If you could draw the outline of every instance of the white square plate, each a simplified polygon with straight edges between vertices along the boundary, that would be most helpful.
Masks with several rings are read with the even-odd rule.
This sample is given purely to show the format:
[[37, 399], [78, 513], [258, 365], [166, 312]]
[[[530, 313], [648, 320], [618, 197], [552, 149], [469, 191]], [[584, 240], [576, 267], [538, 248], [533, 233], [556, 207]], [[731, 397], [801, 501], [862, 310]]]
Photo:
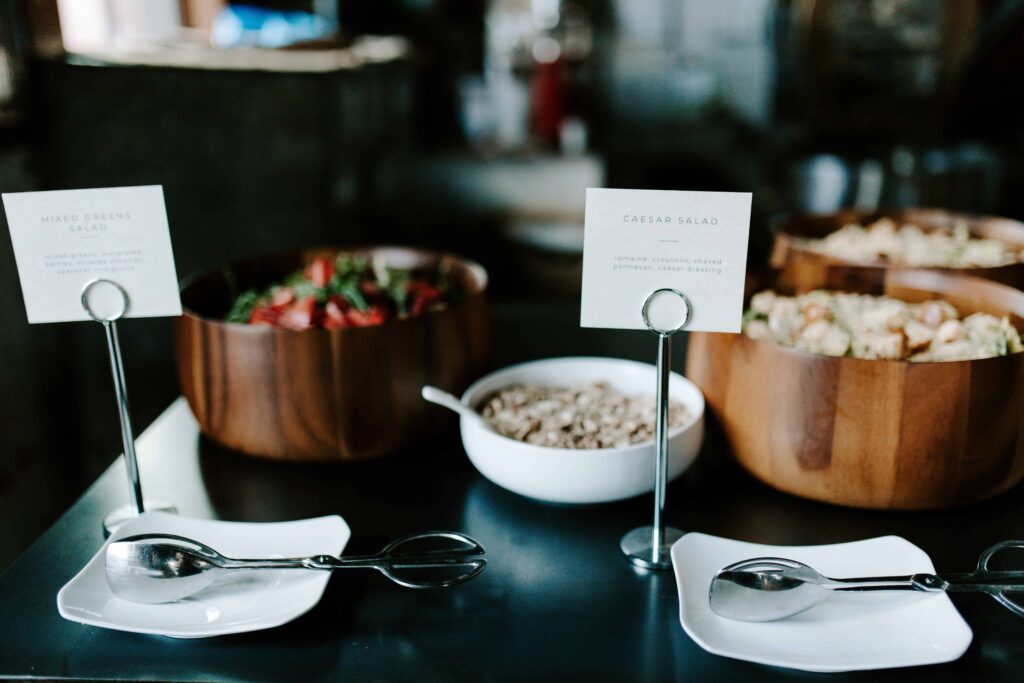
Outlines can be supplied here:
[[709, 591], [712, 578], [719, 569], [744, 559], [769, 556], [789, 558], [808, 564], [827, 576], [840, 577], [892, 576], [935, 571], [931, 560], [924, 551], [901, 537], [889, 536], [841, 544], [813, 546], [771, 546], [738, 541], [697, 533], [688, 533], [673, 546], [671, 553], [679, 594], [681, 624], [688, 635], [701, 647], [714, 654], [770, 665], [819, 672], [835, 672], [933, 664], [959, 659], [972, 641], [972, 632], [945, 593], [882, 592], [839, 595], [798, 615], [775, 622], [754, 623], [725, 619], [710, 611]]
[[[318, 603], [331, 576], [331, 572], [300, 570], [265, 570], [246, 572], [244, 578], [222, 585], [215, 585], [190, 598], [175, 603], [151, 605], [128, 602], [114, 596], [107, 583], [105, 572], [105, 543], [82, 571], [60, 590], [57, 597], [58, 610], [65, 619], [104, 628], [185, 638], [207, 637], [271, 628], [288, 622], [305, 613]], [[340, 516], [333, 516], [279, 523], [243, 523], [193, 519], [153, 511], [118, 527], [112, 540], [143, 533], [171, 533], [200, 541], [228, 556], [237, 558], [298, 557], [319, 554], [340, 555], [350, 537], [349, 527]]]

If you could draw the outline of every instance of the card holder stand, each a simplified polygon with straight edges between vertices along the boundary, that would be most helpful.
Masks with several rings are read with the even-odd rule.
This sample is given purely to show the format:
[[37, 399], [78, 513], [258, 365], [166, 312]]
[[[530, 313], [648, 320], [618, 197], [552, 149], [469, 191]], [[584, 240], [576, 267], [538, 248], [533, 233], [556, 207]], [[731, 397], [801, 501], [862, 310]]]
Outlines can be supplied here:
[[84, 285], [81, 294], [81, 302], [84, 309], [91, 318], [103, 325], [106, 337], [120, 421], [124, 456], [129, 486], [129, 503], [112, 511], [105, 516], [103, 522], [104, 533], [107, 537], [121, 524], [147, 511], [161, 511], [175, 513], [176, 509], [171, 504], [154, 501], [144, 501], [130, 418], [125, 378], [116, 322], [124, 316], [130, 305], [129, 295], [122, 286], [112, 280], [99, 278], [91, 280]]
[[[630, 562], [645, 569], [665, 570], [671, 567], [670, 547], [684, 534], [680, 529], [665, 526], [663, 516], [665, 504], [668, 463], [669, 382], [671, 373], [671, 339], [674, 334], [684, 329], [692, 318], [693, 308], [689, 299], [680, 291], [670, 288], [660, 288], [650, 293], [643, 302], [642, 315], [645, 326], [659, 338], [657, 361], [655, 459], [653, 525], [634, 529], [626, 534], [620, 542], [620, 549]], [[671, 326], [661, 327], [652, 321], [650, 306], [658, 299], [680, 305], [682, 314]]]

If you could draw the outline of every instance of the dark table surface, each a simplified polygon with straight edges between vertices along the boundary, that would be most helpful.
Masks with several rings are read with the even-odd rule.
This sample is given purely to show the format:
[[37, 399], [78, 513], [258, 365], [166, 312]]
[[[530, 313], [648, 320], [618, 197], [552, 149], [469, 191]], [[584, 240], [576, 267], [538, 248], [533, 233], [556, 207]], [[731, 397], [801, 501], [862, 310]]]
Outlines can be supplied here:
[[[200, 438], [185, 405], [178, 401], [138, 440], [146, 495], [174, 501], [184, 515], [246, 521], [276, 521], [339, 513], [354, 531], [346, 552], [371, 552], [399, 534], [431, 528], [452, 528], [472, 534], [486, 546], [490, 563], [484, 574], [461, 588], [416, 593], [396, 587], [377, 574], [356, 572], [333, 578], [317, 608], [288, 625], [262, 632], [199, 640], [179, 640], [105, 630], [63, 620], [56, 610], [55, 595], [102, 545], [100, 522], [105, 512], [127, 499], [123, 468], [119, 461], [0, 578], [0, 676], [46, 678], [209, 681], [571, 681], [860, 680], [946, 680], [1019, 681], [1024, 660], [1024, 623], [983, 595], [957, 595], [952, 599], [974, 631], [974, 641], [962, 659], [946, 665], [846, 674], [811, 674], [736, 661], [706, 653], [687, 637], [678, 622], [678, 600], [672, 572], [646, 574], [634, 569], [619, 555], [618, 540], [627, 530], [650, 521], [651, 497], [598, 506], [552, 506], [531, 501], [493, 485], [470, 467], [454, 429], [450, 436], [388, 459], [356, 465], [293, 465], [258, 461], [226, 451]], [[897, 534], [924, 548], [939, 568], [970, 569], [980, 551], [995, 541], [1024, 536], [1024, 488], [972, 507], [929, 513], [887, 513], [851, 510], [805, 501], [775, 492], [738, 471], [712, 435], [694, 466], [668, 489], [666, 520], [677, 527], [745, 540], [777, 544], [818, 544]], [[656, 342], [644, 333], [579, 330], [574, 305], [495, 306], [496, 359], [499, 364], [554, 355], [610, 355], [652, 359]]]

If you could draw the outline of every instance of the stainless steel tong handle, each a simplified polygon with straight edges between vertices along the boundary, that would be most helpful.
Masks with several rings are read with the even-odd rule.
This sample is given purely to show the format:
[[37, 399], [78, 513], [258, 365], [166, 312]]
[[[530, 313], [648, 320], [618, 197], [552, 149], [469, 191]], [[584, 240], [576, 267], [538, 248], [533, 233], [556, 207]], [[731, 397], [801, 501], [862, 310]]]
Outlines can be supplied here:
[[[458, 532], [434, 531], [414, 534], [399, 538], [389, 544], [376, 554], [339, 557], [320, 555], [301, 558], [238, 559], [226, 558], [217, 565], [226, 569], [297, 569], [328, 570], [352, 568], [371, 568], [377, 570], [396, 583], [405, 587], [421, 589], [449, 587], [465, 582], [479, 574], [486, 567], [485, 549], [474, 539]], [[465, 572], [445, 579], [429, 580], [413, 580], [394, 572], [403, 570], [430, 569], [450, 569], [467, 568]], [[464, 547], [412, 552], [404, 552], [400, 549], [407, 544], [430, 539], [444, 539], [458, 542]]]
[[1006, 591], [1011, 592], [1024, 591], [1024, 571], [999, 571], [997, 572], [975, 572], [939, 575], [927, 573], [919, 573], [903, 576], [830, 579], [823, 587], [836, 591], [916, 590], [926, 592], [980, 592], [994, 594]]
[[976, 572], [938, 575], [926, 573], [919, 573], [907, 576], [829, 579], [824, 587], [837, 591], [912, 590], [927, 592], [977, 592], [989, 594], [998, 602], [1016, 615], [1024, 617], [1024, 606], [1007, 597], [1007, 593], [1024, 593], [1024, 570], [989, 570], [989, 563], [994, 556], [1008, 549], [1024, 549], [1024, 541], [1010, 540], [995, 544], [983, 552], [979, 559]]
[[[1024, 588], [1024, 572], [1019, 570], [1013, 571], [992, 571], [988, 568], [992, 557], [1005, 550], [1012, 549], [1024, 550], [1024, 541], [1018, 540], [1009, 540], [995, 544], [982, 553], [978, 561], [977, 570], [973, 573], [976, 577], [993, 579], [989, 585], [993, 589], [984, 591], [990, 593], [994, 599], [1006, 608], [1018, 616], [1024, 617], [1024, 606], [1008, 597], [1007, 593], [1021, 592]], [[1008, 579], [1012, 578], [1012, 584]]]

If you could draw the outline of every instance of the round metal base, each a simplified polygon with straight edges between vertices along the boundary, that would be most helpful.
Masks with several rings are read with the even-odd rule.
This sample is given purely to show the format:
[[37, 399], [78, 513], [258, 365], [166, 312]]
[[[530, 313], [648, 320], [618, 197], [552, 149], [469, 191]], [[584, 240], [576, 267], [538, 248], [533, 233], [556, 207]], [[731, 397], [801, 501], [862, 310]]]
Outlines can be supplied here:
[[673, 544], [682, 537], [684, 532], [676, 528], [666, 527], [664, 531], [664, 540], [659, 553], [655, 554], [653, 546], [653, 527], [647, 526], [634, 529], [626, 534], [620, 542], [620, 547], [623, 553], [630, 562], [644, 568], [661, 570], [671, 568], [670, 548]]
[[[129, 504], [126, 504], [115, 509], [106, 515], [103, 522], [104, 537], [108, 537], [122, 524], [138, 516], [134, 507]], [[144, 500], [144, 507], [146, 512], [164, 512], [172, 514], [177, 514], [177, 510], [172, 504], [161, 501], [154, 501]]]

